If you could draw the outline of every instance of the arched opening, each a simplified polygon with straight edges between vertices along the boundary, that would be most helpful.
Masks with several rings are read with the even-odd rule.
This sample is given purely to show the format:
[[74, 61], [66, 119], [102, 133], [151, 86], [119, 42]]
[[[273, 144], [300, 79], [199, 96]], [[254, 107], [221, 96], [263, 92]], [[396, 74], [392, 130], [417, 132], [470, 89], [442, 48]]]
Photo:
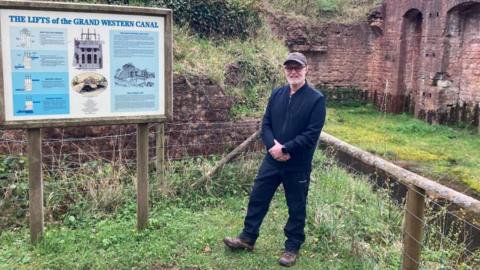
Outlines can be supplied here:
[[[469, 2], [463, 4], [457, 5], [448, 12], [446, 27], [444, 33], [445, 42], [444, 53], [442, 61], [442, 73], [452, 82], [451, 92], [457, 95], [456, 97], [452, 96], [451, 100], [455, 99], [457, 104], [462, 104], [466, 102], [473, 103], [480, 103], [480, 7], [480, 3], [476, 2]], [[460, 120], [465, 120], [463, 116], [459, 116]]]
[[415, 97], [419, 92], [419, 74], [421, 43], [422, 29], [423, 15], [418, 9], [410, 9], [403, 17], [401, 35], [399, 60], [398, 81], [396, 95], [396, 104], [393, 104], [392, 110], [397, 113], [404, 112], [409, 112], [413, 113], [415, 108]]

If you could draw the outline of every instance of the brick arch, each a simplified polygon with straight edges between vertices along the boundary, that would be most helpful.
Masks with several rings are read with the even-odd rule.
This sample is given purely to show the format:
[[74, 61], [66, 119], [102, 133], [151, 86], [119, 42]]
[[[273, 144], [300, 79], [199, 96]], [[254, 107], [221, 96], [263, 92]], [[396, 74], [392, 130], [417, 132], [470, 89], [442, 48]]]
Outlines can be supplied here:
[[446, 6], [447, 14], [450, 13], [455, 10], [461, 9], [466, 7], [467, 8], [472, 5], [480, 3], [480, 0], [469, 0], [465, 1], [447, 1]]
[[457, 103], [461, 104], [469, 100], [477, 103], [480, 102], [480, 11], [480, 2], [469, 1], [455, 6], [448, 11], [444, 35], [444, 40], [445, 44], [441, 70], [443, 74], [452, 84], [451, 88], [457, 95]]
[[420, 71], [419, 73], [420, 61], [421, 43], [423, 20], [423, 15], [421, 11], [417, 9], [409, 9], [404, 15], [402, 19], [401, 35], [400, 40], [399, 66], [398, 71], [398, 79], [396, 93], [396, 104], [392, 107], [393, 111], [397, 113], [404, 112], [409, 112], [413, 113], [415, 108], [415, 98], [419, 92], [419, 83]]

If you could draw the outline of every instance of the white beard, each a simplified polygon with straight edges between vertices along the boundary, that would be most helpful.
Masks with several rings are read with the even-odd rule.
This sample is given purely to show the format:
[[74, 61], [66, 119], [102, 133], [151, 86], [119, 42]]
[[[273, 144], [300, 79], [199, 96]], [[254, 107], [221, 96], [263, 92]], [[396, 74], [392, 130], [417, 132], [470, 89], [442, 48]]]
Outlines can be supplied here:
[[290, 85], [297, 85], [302, 84], [305, 80], [305, 78], [288, 78], [287, 76], [287, 80]]

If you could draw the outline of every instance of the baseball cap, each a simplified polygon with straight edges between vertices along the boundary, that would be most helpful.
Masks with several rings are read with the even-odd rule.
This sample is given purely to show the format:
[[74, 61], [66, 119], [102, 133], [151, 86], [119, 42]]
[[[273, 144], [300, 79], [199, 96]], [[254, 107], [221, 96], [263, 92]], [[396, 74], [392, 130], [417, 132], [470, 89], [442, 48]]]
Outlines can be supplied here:
[[304, 66], [308, 65], [307, 64], [307, 60], [305, 56], [302, 53], [298, 52], [291, 52], [293, 53], [289, 53], [285, 61], [284, 60], [284, 65], [285, 65], [289, 62], [296, 62]]

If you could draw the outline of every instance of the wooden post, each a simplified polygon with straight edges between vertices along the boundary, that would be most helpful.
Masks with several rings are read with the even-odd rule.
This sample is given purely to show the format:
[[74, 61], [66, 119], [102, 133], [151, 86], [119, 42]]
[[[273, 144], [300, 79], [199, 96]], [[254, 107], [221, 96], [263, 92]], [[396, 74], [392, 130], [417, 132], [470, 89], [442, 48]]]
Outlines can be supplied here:
[[29, 179], [29, 201], [30, 223], [30, 229], [31, 241], [34, 245], [42, 238], [44, 229], [43, 204], [43, 191], [42, 168], [41, 136], [41, 130], [38, 128], [33, 128], [31, 129], [27, 129], [27, 137], [28, 143], [27, 147], [28, 157]]
[[164, 191], [165, 187], [166, 187], [165, 178], [165, 154], [164, 141], [165, 143], [164, 136], [164, 123], [158, 123], [156, 126], [156, 171], [157, 189], [163, 191]]
[[419, 269], [420, 256], [421, 252], [421, 247], [424, 224], [425, 190], [412, 185], [411, 187], [410, 185], [407, 193], [407, 198], [405, 212], [403, 243], [403, 270], [414, 270]]
[[142, 230], [148, 226], [148, 124], [143, 123], [137, 125], [137, 229]]

